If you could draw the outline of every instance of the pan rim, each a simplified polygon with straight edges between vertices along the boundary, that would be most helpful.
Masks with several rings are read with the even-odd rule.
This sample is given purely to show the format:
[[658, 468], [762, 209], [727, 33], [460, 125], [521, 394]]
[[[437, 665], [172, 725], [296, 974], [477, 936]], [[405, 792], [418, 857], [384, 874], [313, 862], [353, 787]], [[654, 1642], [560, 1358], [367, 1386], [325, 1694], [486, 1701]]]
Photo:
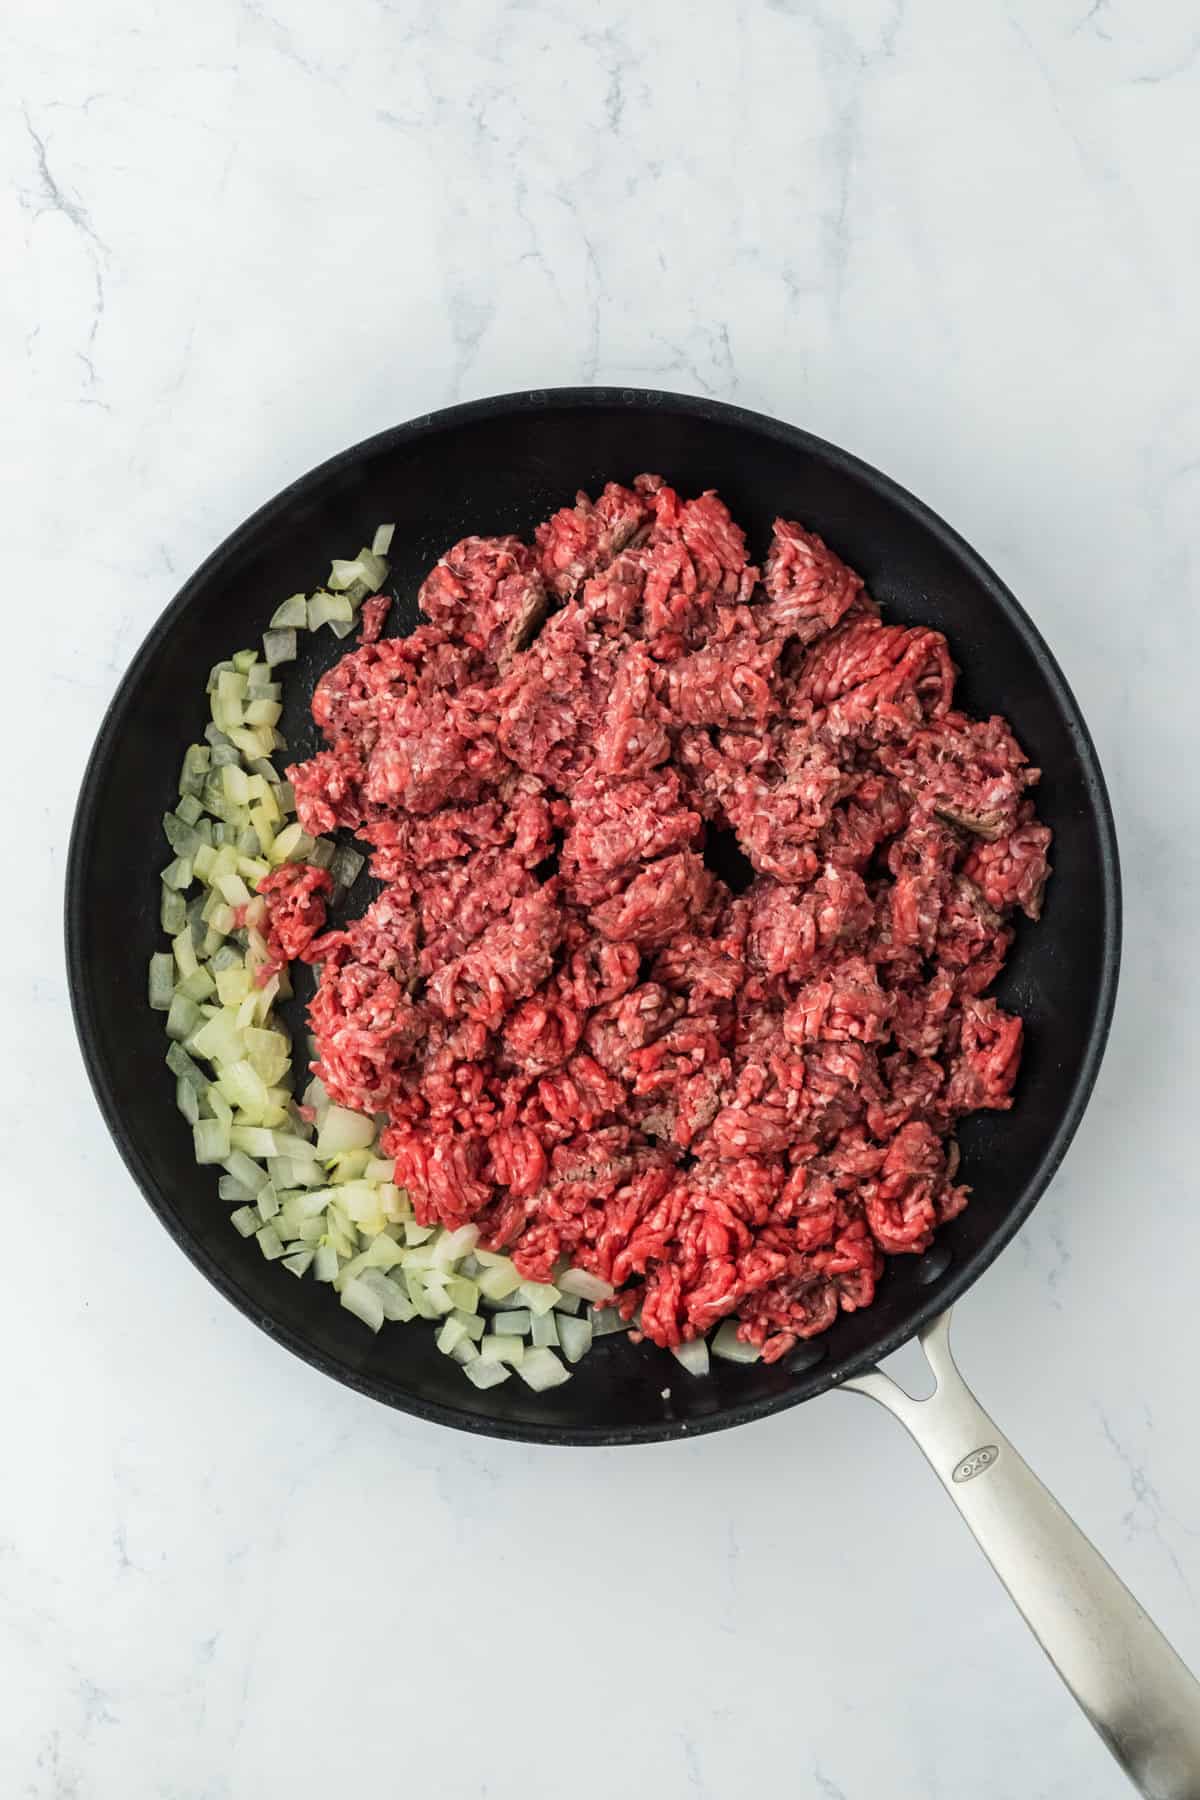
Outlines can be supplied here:
[[[309, 1365], [363, 1395], [424, 1421], [502, 1440], [575, 1447], [614, 1447], [692, 1437], [756, 1421], [827, 1392], [892, 1353], [969, 1290], [1021, 1228], [1062, 1164], [1090, 1100], [1107, 1045], [1117, 996], [1121, 951], [1122, 903], [1119, 855], [1111, 803], [1091, 733], [1057, 661], [1022, 605], [990, 566], [955, 530], [915, 495], [865, 461], [798, 426], [721, 401], [660, 390], [611, 387], [561, 387], [496, 394], [421, 415], [351, 445], [299, 476], [258, 508], [205, 558], [150, 627], [104, 713], [87, 762], [73, 818], [64, 883], [66, 965], [73, 1021], [89, 1083], [117, 1151], [152, 1210], [188, 1259], [246, 1318]], [[1102, 924], [1102, 971], [1083, 1057], [1063, 1114], [1022, 1194], [976, 1251], [956, 1264], [933, 1292], [872, 1346], [817, 1365], [795, 1389], [722, 1407], [710, 1416], [619, 1427], [524, 1423], [470, 1413], [394, 1390], [391, 1382], [343, 1363], [267, 1313], [186, 1227], [163, 1196], [130, 1130], [99, 1047], [92, 984], [81, 944], [84, 893], [99, 787], [140, 677], [197, 593], [280, 515], [310, 492], [377, 454], [498, 415], [621, 406], [636, 412], [677, 412], [693, 419], [734, 425], [815, 456], [880, 493], [962, 562], [1003, 611], [1042, 671], [1074, 739], [1098, 834]]]

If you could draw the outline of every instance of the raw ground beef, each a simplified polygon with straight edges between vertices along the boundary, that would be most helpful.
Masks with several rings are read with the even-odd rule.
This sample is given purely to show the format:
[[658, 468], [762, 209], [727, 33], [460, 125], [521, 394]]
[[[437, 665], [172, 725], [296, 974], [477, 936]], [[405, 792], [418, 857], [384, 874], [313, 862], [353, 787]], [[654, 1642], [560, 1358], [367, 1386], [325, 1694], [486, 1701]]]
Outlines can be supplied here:
[[[556, 512], [533, 540], [465, 538], [442, 558], [420, 591], [426, 622], [407, 638], [381, 637], [387, 605], [367, 602], [362, 642], [319, 682], [312, 711], [328, 747], [289, 771], [305, 829], [355, 831], [384, 890], [359, 920], [319, 937], [326, 883], [285, 871], [266, 884], [273, 949], [322, 964], [311, 1016], [319, 1074], [336, 1102], [389, 1119], [383, 1143], [423, 1222], [478, 1222], [485, 1247], [508, 1250], [527, 1279], [547, 1280], [565, 1259], [613, 1282], [648, 1338], [673, 1346], [732, 1314], [769, 1361], [872, 1299], [887, 1255], [920, 1253], [967, 1201], [952, 1131], [965, 1112], [1010, 1106], [1023, 1027], [985, 995], [1010, 946], [1014, 910], [1038, 917], [1050, 838], [1027, 797], [1037, 778], [1003, 718], [976, 721], [952, 707], [955, 671], [941, 633], [882, 621], [860, 578], [802, 524], [778, 519], [760, 576], [739, 528], [715, 493], [684, 501], [657, 476]], [[748, 877], [737, 894], [714, 871], [719, 843], [740, 849]]]

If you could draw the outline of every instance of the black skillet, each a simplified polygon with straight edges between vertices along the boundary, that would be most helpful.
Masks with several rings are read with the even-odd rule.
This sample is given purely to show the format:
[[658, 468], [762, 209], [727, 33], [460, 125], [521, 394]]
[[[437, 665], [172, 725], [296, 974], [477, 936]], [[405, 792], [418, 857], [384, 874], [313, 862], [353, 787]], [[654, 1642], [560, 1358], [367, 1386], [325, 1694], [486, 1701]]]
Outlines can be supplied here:
[[[846, 453], [791, 426], [715, 402], [640, 390], [547, 390], [483, 400], [415, 420], [338, 455], [270, 501], [220, 547], [182, 589], [144, 642], [103, 723], [82, 787], [70, 850], [66, 902], [68, 968], [77, 1030], [98, 1101], [127, 1166], [173, 1238], [226, 1297], [293, 1352], [363, 1393], [443, 1425], [553, 1445], [610, 1445], [657, 1440], [745, 1423], [847, 1382], [886, 1400], [915, 1432], [921, 1415], [947, 1417], [961, 1403], [944, 1349], [946, 1311], [1012, 1238], [1060, 1165], [1092, 1089], [1112, 1016], [1119, 960], [1120, 886], [1113, 821], [1091, 737], [1054, 659], [1014, 597], [960, 538], [907, 492]], [[330, 557], [369, 539], [379, 520], [395, 520], [393, 629], [412, 629], [418, 583], [441, 550], [465, 533], [523, 533], [576, 492], [654, 469], [687, 494], [717, 487], [761, 556], [775, 514], [802, 518], [859, 570], [889, 618], [941, 627], [963, 672], [957, 696], [970, 712], [1003, 711], [1043, 772], [1038, 808], [1054, 832], [1054, 870], [1041, 923], [1021, 929], [997, 996], [1026, 1017], [1028, 1039], [1013, 1112], [969, 1118], [962, 1127], [963, 1174], [973, 1199], [923, 1259], [892, 1258], [876, 1301], [772, 1367], [716, 1364], [707, 1380], [690, 1379], [662, 1352], [615, 1337], [602, 1340], [564, 1387], [536, 1396], [516, 1381], [479, 1394], [435, 1348], [430, 1330], [391, 1328], [372, 1338], [324, 1289], [285, 1276], [231, 1230], [209, 1170], [196, 1168], [164, 1067], [161, 1022], [144, 1004], [146, 962], [158, 939], [159, 816], [173, 804], [181, 751], [203, 726], [203, 677], [212, 663], [256, 638], [277, 599], [323, 580]], [[1081, 1666], [995, 1535], [969, 1520], [1088, 1712], [1151, 1793], [1200, 1795], [1200, 1786], [1158, 1785], [1143, 1746], [1147, 1706], [1161, 1714], [1155, 1738], [1178, 1731], [1163, 1709], [1164, 1656], [1194, 1685], [1149, 1623], [1153, 1697], [1096, 1685], [1094, 1628]], [[964, 1511], [971, 1495], [997, 1498], [1025, 1466], [990, 1423], [960, 1421], [945, 1443], [922, 1445]], [[919, 1332], [939, 1366], [939, 1395], [921, 1408], [873, 1370], [875, 1363]], [[302, 696], [339, 647], [323, 633], [294, 680], [284, 727], [296, 753], [312, 743]], [[1178, 1754], [1200, 1760], [1199, 1723]], [[1027, 1494], [1016, 1540], [1033, 1529]], [[1091, 1550], [1112, 1586], [1137, 1607]]]

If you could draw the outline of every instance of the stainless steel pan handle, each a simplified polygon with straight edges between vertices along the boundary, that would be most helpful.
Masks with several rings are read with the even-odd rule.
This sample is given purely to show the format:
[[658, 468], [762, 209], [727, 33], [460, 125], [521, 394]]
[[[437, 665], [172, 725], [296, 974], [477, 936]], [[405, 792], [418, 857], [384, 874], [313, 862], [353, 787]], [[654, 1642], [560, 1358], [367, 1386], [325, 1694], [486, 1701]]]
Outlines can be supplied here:
[[979, 1405], [954, 1364], [949, 1345], [950, 1313], [945, 1312], [921, 1331], [920, 1340], [937, 1385], [930, 1399], [916, 1400], [877, 1368], [843, 1383], [844, 1387], [878, 1401], [901, 1421], [918, 1444], [1056, 1669], [1123, 1768], [1147, 1800], [1200, 1800], [1200, 1685], [1126, 1587]]

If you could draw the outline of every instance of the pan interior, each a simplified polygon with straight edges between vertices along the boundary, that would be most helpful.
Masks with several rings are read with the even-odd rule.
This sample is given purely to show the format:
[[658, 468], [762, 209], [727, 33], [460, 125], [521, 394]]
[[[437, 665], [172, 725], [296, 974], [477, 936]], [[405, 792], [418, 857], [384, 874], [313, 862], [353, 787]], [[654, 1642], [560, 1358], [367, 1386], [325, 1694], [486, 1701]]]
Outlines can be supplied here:
[[[1048, 651], [1004, 586], [948, 528], [890, 481], [840, 451], [795, 429], [729, 407], [668, 395], [565, 390], [478, 402], [395, 429], [337, 457], [270, 502], [218, 550], [184, 588], [140, 650], [102, 727], [81, 795], [67, 878], [68, 963], [78, 1029], [96, 1092], [122, 1154], [163, 1222], [202, 1270], [256, 1322], [320, 1368], [383, 1401], [467, 1429], [550, 1442], [625, 1443], [727, 1426], [809, 1397], [894, 1347], [969, 1284], [1017, 1229], [1061, 1160], [1093, 1083], [1114, 999], [1120, 931], [1116, 849], [1102, 779], [1084, 723]], [[761, 558], [776, 514], [802, 519], [859, 571], [889, 618], [943, 629], [960, 668], [959, 701], [973, 713], [1003, 712], [1043, 774], [1037, 805], [1055, 835], [1054, 872], [1040, 924], [1022, 926], [996, 997], [1025, 1016], [1028, 1037], [1013, 1112], [968, 1118], [959, 1134], [973, 1201], [924, 1258], [891, 1258], [876, 1301], [772, 1368], [715, 1364], [710, 1379], [693, 1380], [665, 1353], [615, 1337], [601, 1341], [564, 1387], [536, 1396], [516, 1380], [479, 1395], [420, 1326], [367, 1333], [324, 1288], [283, 1275], [231, 1229], [211, 1171], [194, 1167], [187, 1129], [174, 1107], [160, 1020], [144, 1006], [146, 960], [158, 944], [158, 872], [166, 856], [158, 820], [173, 803], [180, 756], [204, 724], [204, 679], [210, 664], [257, 637], [278, 597], [321, 583], [332, 555], [367, 540], [379, 520], [396, 520], [391, 566], [402, 630], [412, 628], [417, 585], [444, 547], [467, 533], [527, 533], [576, 492], [654, 469], [686, 494], [718, 488]], [[343, 647], [311, 644], [292, 678], [284, 727], [294, 754], [313, 745], [302, 696]]]

